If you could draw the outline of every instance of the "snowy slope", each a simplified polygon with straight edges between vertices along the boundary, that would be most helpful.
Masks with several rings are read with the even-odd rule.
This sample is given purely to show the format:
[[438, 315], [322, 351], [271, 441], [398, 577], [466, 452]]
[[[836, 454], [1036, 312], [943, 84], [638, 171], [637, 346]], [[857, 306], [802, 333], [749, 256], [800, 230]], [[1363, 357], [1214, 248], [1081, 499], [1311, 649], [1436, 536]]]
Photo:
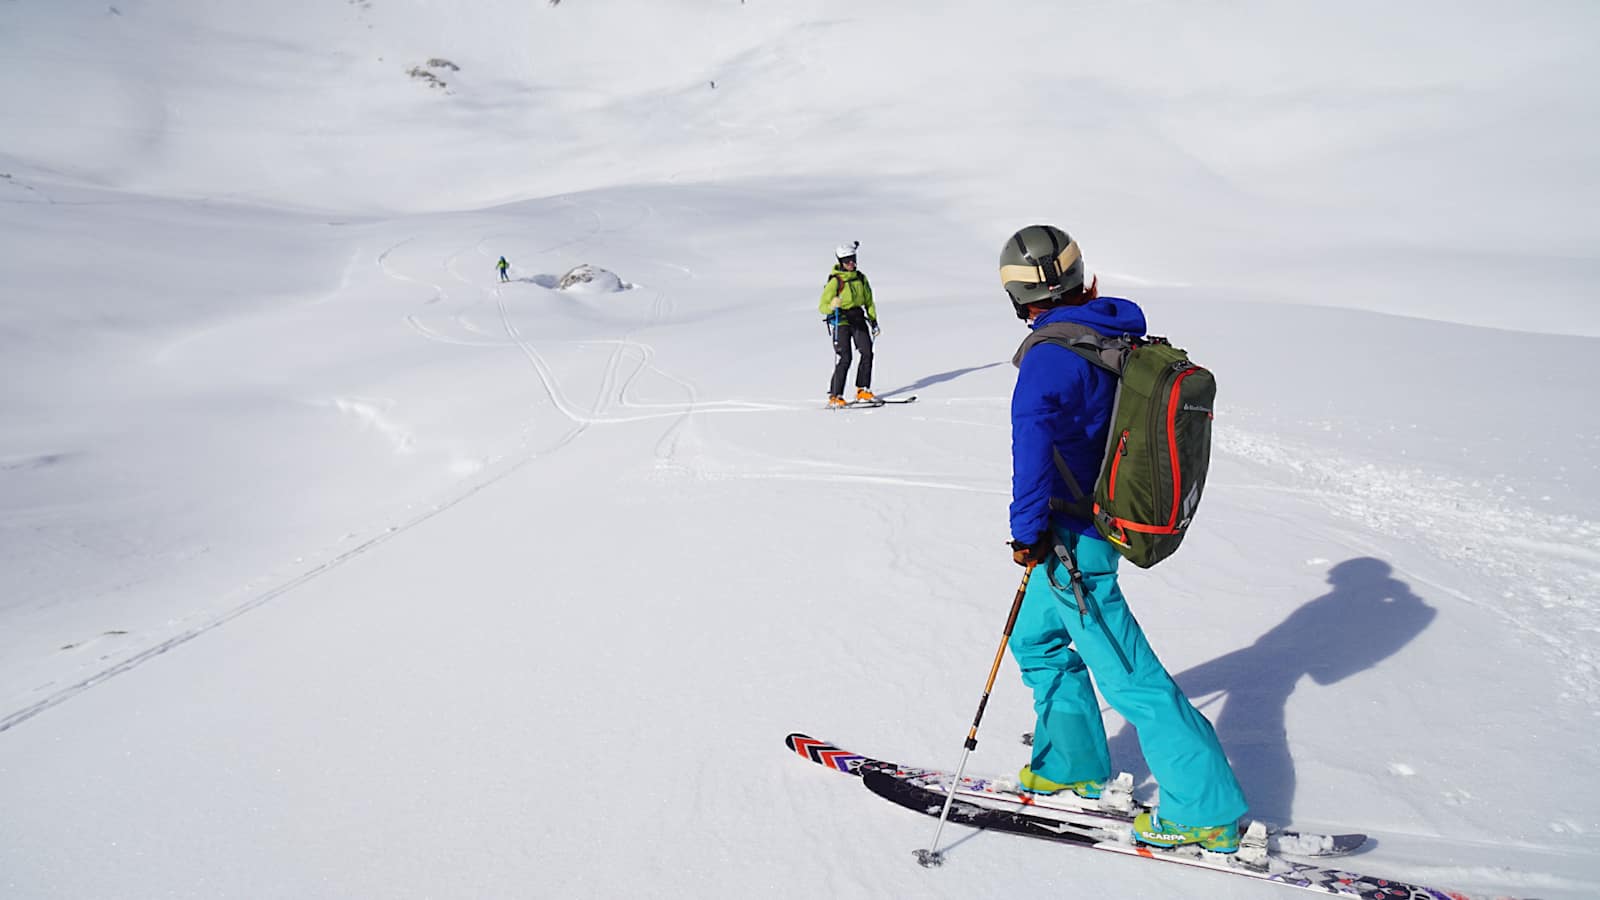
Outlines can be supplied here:
[[[1284, 890], [961, 831], [942, 871], [913, 865], [933, 826], [785, 753], [780, 738], [795, 729], [910, 763], [953, 765], [1018, 575], [1005, 556], [1010, 356], [1021, 335], [991, 271], [998, 244], [1019, 225], [1053, 220], [1075, 233], [1107, 291], [1132, 297], [1220, 378], [1217, 458], [1200, 525], [1178, 558], [1123, 582], [1164, 661], [1216, 724], [1259, 816], [1376, 835], [1353, 869], [1491, 894], [1576, 898], [1600, 893], [1594, 703], [1600, 699], [1600, 430], [1586, 414], [1587, 362], [1600, 347], [1595, 271], [1594, 12], [1582, 4], [1244, 5], [846, 2], [360, 2], [51, 4], [0, 5], [0, 43], [15, 66], [0, 116], [0, 718], [0, 895], [26, 897], [968, 896], [1092, 891], [1099, 897], [1271, 897]], [[819, 409], [831, 357], [813, 306], [834, 243], [859, 238], [884, 321], [876, 388], [919, 403], [836, 415]], [[1000, 774], [1020, 766], [1031, 706], [1007, 660], [972, 768]], [[628, 291], [559, 291], [555, 279], [580, 262], [615, 271]], [[1118, 762], [1145, 777], [1136, 744], [1110, 713]]]

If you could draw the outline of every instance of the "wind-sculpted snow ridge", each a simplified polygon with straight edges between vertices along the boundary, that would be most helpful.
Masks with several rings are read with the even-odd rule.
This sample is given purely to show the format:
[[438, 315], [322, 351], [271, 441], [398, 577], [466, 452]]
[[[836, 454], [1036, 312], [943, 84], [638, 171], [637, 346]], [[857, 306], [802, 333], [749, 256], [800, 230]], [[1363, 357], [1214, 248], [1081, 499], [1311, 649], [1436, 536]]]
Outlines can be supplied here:
[[1217, 431], [1214, 445], [1221, 452], [1294, 473], [1295, 490], [1306, 492], [1331, 512], [1400, 542], [1422, 545], [1440, 557], [1481, 575], [1483, 587], [1464, 599], [1492, 610], [1513, 628], [1536, 637], [1567, 661], [1561, 668], [1571, 699], [1591, 705], [1600, 700], [1600, 665], [1594, 637], [1600, 630], [1600, 522], [1540, 511], [1527, 505], [1514, 505], [1482, 483], [1455, 479], [1428, 469], [1354, 461], [1326, 451], [1299, 446], [1265, 434], [1226, 429]]

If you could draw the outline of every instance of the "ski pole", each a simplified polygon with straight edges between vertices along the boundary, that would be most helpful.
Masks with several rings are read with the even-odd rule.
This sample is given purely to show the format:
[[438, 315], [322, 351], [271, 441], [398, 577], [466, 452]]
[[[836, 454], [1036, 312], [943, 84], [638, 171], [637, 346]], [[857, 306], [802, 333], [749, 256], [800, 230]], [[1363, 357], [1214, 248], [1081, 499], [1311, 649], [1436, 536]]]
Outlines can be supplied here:
[[977, 747], [976, 735], [995, 681], [1004, 653], [1014, 627], [1035, 563], [1029, 563], [1025, 569], [1006, 623], [1000, 644], [998, 648], [970, 730], [964, 745], [964, 752], [954, 778], [947, 791], [947, 795], [930, 848], [916, 850], [917, 861], [924, 867], [934, 867], [942, 864], [942, 851], [938, 850], [939, 841], [952, 806], [956, 789], [960, 783], [971, 752]]

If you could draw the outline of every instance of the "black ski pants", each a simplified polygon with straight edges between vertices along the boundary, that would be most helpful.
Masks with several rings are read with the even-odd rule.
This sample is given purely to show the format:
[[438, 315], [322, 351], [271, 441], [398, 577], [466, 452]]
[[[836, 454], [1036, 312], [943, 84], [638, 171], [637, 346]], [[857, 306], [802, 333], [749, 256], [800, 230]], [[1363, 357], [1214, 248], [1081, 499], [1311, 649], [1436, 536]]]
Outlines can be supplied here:
[[864, 312], [859, 307], [842, 311], [837, 326], [832, 326], [836, 362], [830, 385], [830, 396], [842, 396], [852, 361], [852, 345], [861, 354], [855, 382], [857, 388], [870, 388], [873, 362], [873, 340]]

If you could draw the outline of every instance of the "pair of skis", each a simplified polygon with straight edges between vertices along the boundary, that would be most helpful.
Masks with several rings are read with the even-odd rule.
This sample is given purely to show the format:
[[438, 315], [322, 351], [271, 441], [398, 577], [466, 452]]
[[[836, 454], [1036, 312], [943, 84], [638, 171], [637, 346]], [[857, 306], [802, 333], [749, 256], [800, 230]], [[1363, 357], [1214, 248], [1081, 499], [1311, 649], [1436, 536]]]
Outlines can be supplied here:
[[914, 811], [939, 818], [948, 799], [951, 803], [950, 821], [975, 828], [1022, 835], [1140, 858], [1177, 863], [1337, 896], [1376, 900], [1469, 900], [1465, 894], [1330, 868], [1305, 860], [1346, 855], [1366, 844], [1367, 836], [1359, 833], [1323, 835], [1270, 829], [1254, 821], [1243, 833], [1238, 854], [1211, 853], [1195, 847], [1157, 848], [1132, 842], [1131, 819], [1146, 808], [1132, 800], [1131, 779], [1122, 775], [1099, 800], [1086, 800], [1068, 792], [1046, 796], [1024, 793], [1007, 781], [965, 777], [957, 785], [952, 774], [932, 769], [906, 767], [858, 754], [800, 733], [787, 735], [785, 745], [803, 758], [846, 774], [856, 776], [875, 794]]
[[917, 401], [917, 395], [906, 397], [896, 397], [890, 398], [878, 397], [871, 400], [860, 400], [848, 402], [842, 406], [830, 407], [830, 409], [875, 408], [890, 405], [907, 404]]

